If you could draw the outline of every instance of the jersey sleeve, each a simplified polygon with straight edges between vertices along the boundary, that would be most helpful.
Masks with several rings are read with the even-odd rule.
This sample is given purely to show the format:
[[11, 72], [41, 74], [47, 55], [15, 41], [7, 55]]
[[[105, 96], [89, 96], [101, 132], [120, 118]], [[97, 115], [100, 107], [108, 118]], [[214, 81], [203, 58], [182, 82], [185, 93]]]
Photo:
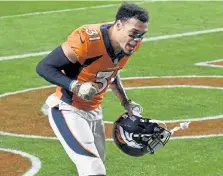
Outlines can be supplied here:
[[79, 63], [82, 64], [84, 63], [87, 55], [87, 45], [88, 45], [86, 41], [85, 34], [84, 36], [83, 31], [85, 29], [81, 28], [78, 28], [78, 29], [74, 31], [68, 36], [67, 41], [67, 42], [74, 52], [76, 56]]
[[68, 37], [67, 40], [67, 42], [70, 46], [74, 52], [80, 64], [83, 64], [87, 59], [101, 55], [104, 51], [104, 47], [102, 37], [98, 25], [96, 26], [91, 26], [85, 25], [72, 32]]

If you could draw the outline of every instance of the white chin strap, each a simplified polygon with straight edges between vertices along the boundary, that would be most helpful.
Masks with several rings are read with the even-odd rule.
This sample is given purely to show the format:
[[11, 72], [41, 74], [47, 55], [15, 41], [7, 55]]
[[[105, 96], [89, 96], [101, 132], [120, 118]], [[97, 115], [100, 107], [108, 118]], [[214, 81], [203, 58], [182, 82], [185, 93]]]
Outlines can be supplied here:
[[181, 130], [183, 130], [188, 128], [190, 123], [192, 122], [189, 121], [187, 122], [180, 123], [180, 125], [175, 127], [174, 128], [170, 130], [172, 136], [176, 131]]
[[[190, 123], [191, 123], [189, 120], [188, 122], [184, 122], [180, 123], [180, 125], [173, 128], [174, 129], [169, 130], [172, 136], [176, 131], [181, 130], [183, 130], [188, 128]], [[166, 124], [163, 122], [159, 120], [149, 120], [150, 122], [155, 123], [160, 123], [164, 125], [167, 130], [168, 130]]]

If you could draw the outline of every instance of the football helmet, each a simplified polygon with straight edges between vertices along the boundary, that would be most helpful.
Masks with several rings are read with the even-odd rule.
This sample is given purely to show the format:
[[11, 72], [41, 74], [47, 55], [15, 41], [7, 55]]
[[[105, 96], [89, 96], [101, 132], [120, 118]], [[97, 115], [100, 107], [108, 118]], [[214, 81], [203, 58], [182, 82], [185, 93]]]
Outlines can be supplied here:
[[158, 123], [164, 123], [162, 122], [157, 120], [145, 119], [145, 118], [133, 115], [129, 115], [128, 112], [127, 112], [122, 115], [114, 122], [113, 127], [113, 138], [115, 143], [125, 154], [136, 157], [145, 155], [146, 154], [152, 154], [164, 146], [168, 141], [171, 135], [170, 131], [167, 130], [166, 126], [164, 127], [159, 126]]

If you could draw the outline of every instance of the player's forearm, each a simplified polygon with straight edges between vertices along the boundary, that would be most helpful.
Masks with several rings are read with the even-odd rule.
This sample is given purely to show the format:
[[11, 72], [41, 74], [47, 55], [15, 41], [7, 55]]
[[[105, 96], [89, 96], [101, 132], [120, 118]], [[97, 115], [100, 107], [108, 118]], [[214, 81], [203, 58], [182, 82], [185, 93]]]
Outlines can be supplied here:
[[54, 50], [40, 62], [38, 64], [36, 68], [37, 73], [49, 82], [53, 84], [61, 86], [68, 90], [70, 90], [70, 86], [73, 80], [61, 72], [67, 65], [72, 64], [65, 56], [61, 47], [59, 47]]
[[116, 96], [120, 101], [123, 106], [128, 100], [128, 98], [123, 86], [119, 75], [117, 76], [116, 77], [116, 78], [112, 83], [110, 86], [110, 87], [115, 94]]

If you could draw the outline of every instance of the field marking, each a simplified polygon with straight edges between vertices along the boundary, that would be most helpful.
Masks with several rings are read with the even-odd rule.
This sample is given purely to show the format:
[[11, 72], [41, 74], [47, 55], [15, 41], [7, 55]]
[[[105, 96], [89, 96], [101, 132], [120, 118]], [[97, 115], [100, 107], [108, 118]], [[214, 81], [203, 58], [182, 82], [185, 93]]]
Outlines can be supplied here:
[[[223, 87], [218, 87], [206, 86], [202, 86], [186, 85], [162, 85], [160, 86], [149, 86], [133, 87], [127, 87], [123, 89], [127, 90], [131, 90], [146, 89], [155, 89], [172, 88], [187, 88], [204, 89], [210, 89], [223, 90]], [[56, 86], [53, 85], [51, 86], [44, 86], [36, 88], [31, 88], [19, 91], [14, 92], [10, 92], [2, 94], [0, 94], [0, 98], [3, 97], [11, 95], [20, 94], [18, 93], [23, 93], [35, 90], [38, 90], [44, 88], [51, 88]], [[106, 90], [109, 92], [112, 90], [110, 89]]]
[[[35, 16], [49, 14], [60, 13], [74, 11], [79, 11], [91, 9], [105, 8], [118, 6], [121, 4], [108, 4], [106, 5], [93, 6], [85, 7], [76, 8], [66, 9], [54, 10], [50, 11], [36, 12], [28, 13], [18, 14], [14, 15], [0, 16], [0, 19], [13, 18], [18, 17], [31, 16]], [[146, 0], [143, 2], [134, 2], [137, 4], [149, 3], [162, 2], [186, 2], [190, 1], [199, 2], [217, 2], [222, 0], [213, 1], [209, 0], [177, 0]]]
[[211, 134], [209, 135], [203, 135], [189, 136], [184, 136], [178, 137], [180, 136], [175, 137], [171, 137], [170, 140], [187, 139], [198, 139], [203, 138], [218, 137], [222, 137], [223, 135], [223, 134], [213, 134], [215, 135]]
[[151, 79], [162, 78], [160, 79], [165, 78], [171, 78], [169, 79], [176, 78], [223, 78], [223, 76], [221, 75], [184, 75], [180, 76], [153, 76], [137, 77], [125, 77], [120, 79], [125, 80], [140, 79]]
[[[0, 135], [6, 136], [19, 137], [24, 138], [41, 139], [54, 140], [58, 140], [57, 137], [49, 136], [30, 135], [24, 134], [11, 133], [2, 131], [0, 131]], [[189, 119], [172, 120], [161, 120], [165, 123], [172, 123], [179, 122], [196, 121], [201, 121], [210, 120], [219, 119], [223, 118], [223, 114], [215, 116], [213, 116], [204, 117]], [[113, 124], [113, 122], [111, 121], [104, 121], [105, 124]], [[190, 136], [185, 138], [187, 138], [191, 137], [192, 138], [199, 138], [199, 135], [197, 136]], [[201, 138], [205, 136], [210, 136], [208, 135], [201, 135], [200, 139]], [[178, 138], [181, 138], [186, 137], [184, 136], [180, 137]], [[215, 135], [218, 136], [218, 135], [219, 134]], [[175, 138], [174, 136], [173, 138]]]
[[[200, 118], [185, 119], [173, 120], [162, 120], [162, 122], [167, 123], [183, 122], [191, 121], [195, 122], [196, 121], [203, 121], [208, 120], [219, 119], [223, 119], [223, 114], [215, 116], [200, 117]], [[110, 124], [114, 124], [113, 123], [112, 121], [104, 121], [104, 123]], [[149, 118], [153, 119], [153, 117], [151, 117]]]
[[[129, 80], [146, 79], [151, 79], [162, 78], [160, 79], [167, 78], [171, 78], [169, 79], [176, 78], [223, 78], [223, 76], [219, 75], [201, 75], [203, 76], [197, 75], [184, 75], [182, 76], [155, 76], [137, 77], [125, 77], [120, 79], [123, 80]], [[164, 85], [162, 86], [152, 86], [134, 87], [126, 87], [125, 89], [129, 90], [133, 89], [148, 88], [173, 88], [173, 86], [177, 88], [187, 87], [192, 88], [196, 88], [213, 89], [219, 89], [219, 90], [223, 89], [222, 87], [218, 87], [204, 86], [199, 86], [181, 85]], [[21, 93], [43, 89], [49, 88], [56, 87], [55, 85], [51, 85], [47, 86], [43, 86], [32, 88], [30, 88], [22, 90], [12, 92], [8, 92], [1, 94], [0, 93], [0, 98], [3, 97], [11, 95], [13, 95]], [[110, 89], [107, 91], [111, 91]]]
[[0, 130], [0, 135], [7, 136], [18, 137], [25, 138], [40, 139], [46, 139], [53, 140], [57, 140], [57, 137], [47, 136], [32, 135], [22, 134], [12, 133], [1, 131]]
[[[135, 89], [154, 88], [176, 88], [174, 87], [180, 88], [184, 87], [191, 88], [196, 88], [215, 89], [223, 89], [223, 87], [218, 87], [204, 86], [200, 86], [180, 85], [174, 85], [168, 86], [170, 85], [166, 85], [162, 86], [153, 86], [133, 87], [129, 87], [125, 88], [128, 90]], [[122, 78], [122, 80], [136, 79], [140, 79], [159, 78], [192, 78], [190, 77], [196, 78], [203, 77], [201, 78], [208, 77], [216, 77], [214, 76], [200, 76], [193, 75], [189, 76], [160, 76], [136, 77], [132, 77]], [[0, 135], [12, 136], [17, 137], [31, 138], [40, 139], [46, 139], [57, 140], [57, 138], [55, 137], [49, 137], [33, 135], [29, 135], [21, 134], [11, 133], [0, 131]], [[171, 120], [164, 120], [165, 123], [177, 122], [194, 121], [200, 121], [214, 119], [218, 119], [223, 118], [223, 113], [222, 115], [205, 117], [197, 118], [193, 119], [189, 119]], [[9, 95], [13, 95], [26, 92], [42, 89], [54, 87], [56, 86], [52, 85], [50, 86], [44, 86], [35, 88], [31, 88], [19, 91], [14, 92], [10, 92], [0, 95], [0, 97], [4, 97]], [[211, 135], [203, 135], [199, 136], [192, 136], [186, 137], [184, 136], [185, 139], [192, 138], [202, 138], [206, 136], [208, 137]], [[105, 123], [109, 124], [113, 123], [109, 121], [104, 121]], [[223, 77], [223, 76], [216, 76], [219, 77]], [[223, 134], [219, 134], [222, 135], [223, 135]]]
[[0, 57], [0, 61], [6, 60], [19, 59], [23, 58], [32, 57], [41, 56], [49, 54], [51, 51], [43, 51], [45, 52], [30, 53], [18, 55], [6, 56], [2, 56]]
[[[21, 17], [30, 16], [34, 16], [50, 14], [61, 13], [65, 12], [78, 11], [93, 9], [107, 8], [112, 7], [120, 6], [120, 4], [116, 3], [118, 4], [112, 4], [100, 5], [84, 7], [76, 8], [63, 9], [57, 10], [48, 11], [38, 12], [26, 13], [13, 15], [1, 16], [0, 15], [0, 20], [3, 19], [10, 18]], [[143, 1], [145, 2], [136, 2], [136, 4], [141, 4], [149, 2]]]
[[168, 35], [153, 37], [151, 37], [143, 39], [144, 42], [153, 41], [162, 40], [176, 38], [189, 36], [200, 35], [209, 33], [222, 32], [223, 30], [223, 28], [217, 28], [213, 29], [204, 30], [196, 31], [182, 33], [179, 33]]
[[[159, 36], [145, 38], [144, 37], [143, 42], [149, 42], [163, 40], [171, 39], [176, 38], [186, 37], [191, 36], [195, 36], [204, 34], [220, 32], [223, 32], [223, 28], [217, 28], [213, 29], [204, 30], [188, 32], [183, 33], [179, 33], [167, 35]], [[45, 52], [28, 53], [19, 55], [3, 56], [0, 57], [0, 61], [6, 60], [19, 59], [23, 58], [32, 57], [41, 56], [49, 54], [52, 51], [43, 51]]]
[[13, 18], [17, 17], [32, 16], [42, 15], [49, 14], [60, 13], [74, 11], [79, 11], [91, 9], [107, 8], [110, 7], [119, 6], [119, 4], [110, 4], [106, 5], [92, 6], [86, 7], [76, 8], [66, 9], [56, 10], [50, 11], [36, 12], [28, 13], [13, 15], [4, 16], [0, 16], [0, 19]]
[[219, 65], [213, 64], [217, 62], [222, 62], [223, 60], [223, 59], [219, 59], [215, 60], [202, 62], [199, 62], [193, 65], [200, 66], [212, 67], [219, 68], [223, 68], [223, 65]]
[[[204, 138], [217, 137], [223, 137], [223, 134], [217, 134], [211, 135], [213, 134], [209, 135], [203, 135], [189, 136], [183, 136], [171, 137], [170, 140], [174, 140], [189, 139], [200, 139]], [[107, 141], [113, 141], [113, 139], [112, 138], [108, 138], [108, 139], [105, 140]]]
[[[186, 85], [163, 85], [159, 86], [149, 86], [133, 87], [126, 87], [125, 90], [131, 90], [146, 89], [156, 89], [171, 88], [188, 88], [203, 89], [210, 89], [223, 90], [223, 87], [218, 87], [206, 86], [202, 86]], [[110, 91], [112, 90], [107, 90]]]
[[[146, 89], [155, 89], [172, 88], [187, 88], [204, 89], [210, 89], [223, 90], [223, 87], [218, 87], [206, 86], [202, 86], [186, 85], [162, 85], [160, 86], [148, 86], [132, 87], [127, 87], [123, 89], [127, 90], [131, 90]], [[56, 87], [53, 85], [51, 86], [45, 86], [36, 88], [32, 88], [19, 91], [6, 93], [2, 94], [0, 94], [0, 98], [3, 97], [11, 95], [14, 95], [19, 93], [23, 93], [35, 90], [38, 90], [43, 88], [47, 88]], [[106, 90], [108, 91], [108, 92], [112, 90], [110, 89]]]
[[33, 176], [38, 173], [41, 167], [41, 163], [40, 159], [35, 156], [34, 156], [22, 151], [12, 149], [0, 148], [0, 152], [1, 151], [12, 153], [17, 154], [23, 157], [27, 158], [31, 161], [32, 165], [30, 169], [25, 173], [24, 174], [23, 176]]
[[[56, 137], [46, 136], [30, 135], [23, 134], [11, 133], [6, 132], [2, 131], [0, 131], [0, 135], [14, 137], [28, 138], [35, 139], [39, 139], [54, 140], [58, 140], [58, 138]], [[212, 134], [208, 135], [199, 135], [183, 136], [172, 137], [169, 139], [196, 139], [203, 138], [214, 137], [223, 136], [223, 134]], [[112, 140], [111, 138], [107, 138], [106, 141], [108, 141]], [[184, 122], [188, 120], [186, 119], [185, 119]]]
[[57, 87], [55, 85], [51, 85], [49, 86], [43, 86], [34, 88], [30, 88], [26, 89], [13, 92], [9, 92], [2, 94], [0, 94], [0, 98], [3, 97], [11, 95], [20, 94], [18, 93], [23, 93], [27, 92], [32, 91], [43, 89], [54, 87]]

